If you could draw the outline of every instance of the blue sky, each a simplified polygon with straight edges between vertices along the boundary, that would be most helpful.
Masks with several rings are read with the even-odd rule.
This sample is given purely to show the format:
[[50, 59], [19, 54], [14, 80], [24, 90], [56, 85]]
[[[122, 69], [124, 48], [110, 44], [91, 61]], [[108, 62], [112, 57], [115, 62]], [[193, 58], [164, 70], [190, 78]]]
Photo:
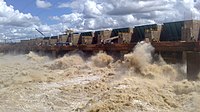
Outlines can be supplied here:
[[186, 19], [200, 19], [200, 0], [196, 0], [195, 2], [191, 0], [128, 0], [0, 0], [0, 42], [6, 39], [10, 39], [16, 41], [23, 39], [27, 39], [36, 38], [42, 36], [34, 29], [37, 28], [47, 36], [62, 34], [65, 30], [70, 29], [76, 32], [92, 31], [97, 30], [116, 28], [127, 27], [133, 27], [137, 25], [152, 24], [161, 24], [165, 22], [185, 20]]
[[35, 0], [6, 0], [4, 1], [8, 4], [6, 5], [10, 5], [14, 6], [14, 9], [17, 10], [18, 10], [23, 13], [31, 13], [33, 16], [37, 16], [41, 19], [42, 23], [47, 24], [54, 24], [58, 23], [58, 22], [49, 18], [49, 17], [56, 16], [60, 16], [64, 14], [68, 14], [71, 13], [71, 9], [69, 8], [58, 8], [58, 5], [62, 3], [69, 2], [72, 0], [49, 0], [47, 1], [54, 5], [50, 6], [52, 7], [46, 9], [42, 8], [38, 8], [35, 3]]

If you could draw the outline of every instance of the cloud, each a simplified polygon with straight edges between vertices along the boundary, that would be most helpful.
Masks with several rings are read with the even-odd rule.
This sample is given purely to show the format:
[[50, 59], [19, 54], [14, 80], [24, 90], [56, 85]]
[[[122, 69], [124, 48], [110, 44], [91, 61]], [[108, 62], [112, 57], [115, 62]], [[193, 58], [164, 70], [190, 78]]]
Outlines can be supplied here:
[[[152, 24], [157, 23], [161, 23], [173, 21], [178, 21], [186, 19], [200, 19], [200, 0], [196, 0], [196, 3], [192, 0], [131, 0], [114, 0], [72, 0], [58, 4], [57, 8], [65, 8], [72, 13], [67, 13], [59, 16], [57, 15], [50, 17], [51, 20], [56, 20], [55, 24], [50, 25], [46, 24], [42, 24], [39, 18], [31, 15], [30, 13], [26, 14], [22, 13], [17, 10], [14, 10], [13, 6], [8, 6], [4, 0], [0, 0], [0, 38], [25, 38], [23, 37], [29, 38], [41, 36], [38, 32], [35, 31], [35, 28], [37, 28], [47, 36], [52, 35], [56, 35], [63, 32], [67, 29], [73, 29], [77, 31], [95, 30], [111, 28], [128, 27], [132, 27], [136, 25]], [[45, 0], [36, 0], [37, 7], [42, 8], [48, 8], [53, 5]]]
[[17, 10], [14, 10], [13, 6], [7, 6], [6, 2], [5, 2], [2, 0], [0, 0], [0, 25], [10, 26], [23, 27], [31, 26], [36, 24], [39, 23], [39, 18], [37, 17], [32, 16], [30, 13], [26, 14], [21, 13]]
[[86, 1], [84, 5], [84, 9], [83, 12], [86, 18], [94, 18], [102, 15], [103, 6], [100, 4], [98, 4], [94, 1], [89, 1], [91, 0], [87, 1]]
[[42, 8], [47, 9], [45, 8], [49, 8], [53, 5], [51, 3], [44, 0], [36, 0], [36, 5], [38, 8]]
[[[137, 0], [133, 1], [134, 0], [120, 0], [117, 2], [113, 0], [110, 0], [108, 3], [107, 1], [108, 5], [109, 6], [105, 6], [105, 9], [109, 15], [123, 15], [135, 13], [143, 13], [150, 12], [158, 10], [166, 10], [166, 9], [171, 7], [169, 6], [163, 6], [164, 4], [167, 5], [165, 4], [170, 4], [170, 2], [165, 0], [160, 1], [152, 0], [139, 0], [141, 1]], [[106, 3], [104, 4], [106, 5]]]
[[73, 0], [73, 1], [60, 4], [59, 7], [62, 8], [71, 8], [72, 12], [71, 14], [65, 14], [59, 17], [56, 17], [57, 20], [61, 22], [70, 22], [69, 27], [71, 28], [77, 29], [94, 30], [108, 28], [125, 27], [146, 24], [161, 23], [172, 21], [178, 21], [186, 19], [200, 19], [200, 1], [198, 0], [195, 2], [192, 0], [159, 0], [161, 1], [155, 0], [116, 0], [103, 0]]
[[[35, 32], [35, 28], [37, 28], [39, 29], [47, 35], [52, 35], [48, 32], [53, 31], [52, 34], [53, 35], [58, 34], [59, 32], [63, 30], [63, 29], [53, 27], [56, 25], [43, 25], [38, 17], [34, 16], [33, 17], [30, 13], [24, 14], [17, 10], [14, 10], [14, 7], [10, 5], [9, 7], [4, 0], [0, 0], [0, 38], [1, 43], [3, 39], [12, 39], [12, 41], [16, 41], [16, 40], [32, 38], [38, 37], [42, 36], [36, 31]], [[57, 24], [60, 25], [55, 27], [60, 27], [61, 25], [62, 24]]]
[[8, 6], [4, 0], [0, 0], [0, 33], [0, 39], [11, 39], [23, 38], [29, 35], [34, 33], [30, 33], [32, 27], [39, 25], [40, 25], [40, 21], [38, 17], [32, 16], [30, 13], [26, 14], [22, 13], [17, 10], [16, 9], [15, 11], [13, 6]]

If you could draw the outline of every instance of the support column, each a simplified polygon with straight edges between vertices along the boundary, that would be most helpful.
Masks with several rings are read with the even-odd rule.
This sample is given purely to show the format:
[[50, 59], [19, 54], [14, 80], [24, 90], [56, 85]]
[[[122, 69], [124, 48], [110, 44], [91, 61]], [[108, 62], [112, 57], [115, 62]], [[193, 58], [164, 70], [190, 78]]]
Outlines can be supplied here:
[[57, 55], [57, 51], [52, 51], [52, 56], [55, 58], [57, 58], [58, 54]]
[[200, 52], [187, 52], [187, 79], [190, 80], [197, 80], [198, 79], [198, 75], [200, 72]]

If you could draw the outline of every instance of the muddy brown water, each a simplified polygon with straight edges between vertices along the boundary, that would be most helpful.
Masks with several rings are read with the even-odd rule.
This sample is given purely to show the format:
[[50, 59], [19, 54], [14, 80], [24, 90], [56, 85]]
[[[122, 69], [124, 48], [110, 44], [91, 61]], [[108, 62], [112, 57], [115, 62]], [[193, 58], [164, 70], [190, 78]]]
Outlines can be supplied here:
[[185, 71], [184, 65], [171, 65], [167, 64], [161, 59], [156, 62], [152, 61], [151, 53], [154, 49], [149, 43], [141, 43], [136, 46], [133, 52], [125, 55], [123, 60], [114, 61], [113, 57], [101, 52], [87, 59], [83, 58], [79, 54], [67, 55], [57, 59], [49, 59], [48, 57], [42, 56], [32, 52], [26, 55], [8, 55], [0, 54], [0, 111], [3, 112], [77, 112], [159, 112], [196, 112], [200, 111], [200, 81], [189, 81], [185, 78], [184, 69]]

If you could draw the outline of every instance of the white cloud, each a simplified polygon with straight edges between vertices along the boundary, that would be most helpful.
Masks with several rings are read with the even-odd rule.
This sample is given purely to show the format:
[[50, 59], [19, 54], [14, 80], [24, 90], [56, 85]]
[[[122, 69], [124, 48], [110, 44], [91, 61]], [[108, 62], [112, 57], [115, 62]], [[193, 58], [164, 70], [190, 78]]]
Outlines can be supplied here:
[[26, 14], [21, 13], [17, 10], [14, 10], [13, 6], [7, 6], [6, 2], [5, 2], [2, 0], [0, 0], [0, 25], [15, 26], [20, 27], [29, 26], [33, 26], [31, 25], [39, 23], [39, 18], [37, 17], [32, 16], [30, 13]]
[[[51, 34], [56, 34], [64, 30], [60, 28], [55, 28], [55, 24], [54, 27], [52, 24], [51, 26], [47, 25], [43, 25], [38, 17], [32, 16], [30, 13], [26, 14], [22, 13], [17, 10], [16, 9], [15, 11], [13, 6], [8, 6], [4, 0], [0, 0], [0, 41], [4, 40], [5, 39], [12, 39], [12, 41], [18, 40], [19, 39], [23, 39], [34, 38], [36, 34], [36, 37], [40, 37], [41, 36], [36, 30], [35, 32], [35, 28], [37, 28], [43, 32], [47, 35], [50, 35], [49, 31], [55, 31]], [[59, 25], [61, 25], [60, 23]], [[57, 25], [56, 27], [58, 27]]]
[[[51, 17], [51, 19], [55, 20], [59, 20], [61, 22], [60, 25], [64, 25], [63, 24], [68, 26], [69, 28], [78, 29], [82, 29], [83, 27], [83, 22], [84, 22], [83, 18], [83, 14], [77, 13], [72, 13], [70, 14], [65, 14], [61, 16], [60, 17], [56, 16]], [[63, 26], [58, 26], [61, 27]]]
[[67, 22], [71, 23], [76, 22], [80, 20], [82, 20], [82, 14], [78, 13], [73, 13], [69, 14], [63, 15], [61, 17], [63, 21], [63, 22]]
[[50, 32], [51, 30], [50, 26], [46, 25], [40, 25], [38, 29], [43, 32]]
[[113, 15], [123, 15], [135, 13], [143, 13], [159, 10], [165, 10], [166, 8], [166, 6], [165, 5], [170, 3], [170, 1], [168, 0], [156, 1], [158, 0], [139, 0], [141, 1], [137, 0], [133, 1], [134, 0], [118, 0], [118, 2], [115, 1], [115, 0], [111, 0], [107, 2], [106, 1], [104, 5], [109, 4], [107, 5], [111, 5], [109, 7], [105, 7], [105, 11], [106, 10], [108, 14]]
[[91, 18], [92, 18], [102, 15], [103, 6], [100, 5], [102, 4], [98, 4], [94, 1], [91, 1], [89, 0], [85, 2], [84, 7], [83, 13], [84, 13], [86, 17]]
[[[200, 1], [195, 2], [192, 0], [137, 0], [85, 0], [73, 0], [73, 1], [65, 3], [60, 4], [59, 8], [60, 7], [65, 8], [71, 8], [73, 13], [69, 14], [65, 14], [57, 18], [58, 21], [63, 22], [69, 22], [71, 23], [67, 26], [77, 29], [93, 30], [98, 29], [108, 28], [125, 27], [146, 24], [160, 23], [172, 21], [177, 21], [185, 19], [200, 19]], [[82, 15], [80, 16], [76, 17], [78, 16], [76, 15]]]
[[30, 13], [26, 14], [22, 13], [17, 10], [16, 9], [15, 11], [13, 6], [8, 6], [4, 0], [0, 0], [0, 35], [0, 40], [3, 39], [14, 39], [27, 37], [34, 36], [30, 34], [33, 34], [32, 30], [29, 30], [33, 27], [36, 26], [40, 26], [41, 23], [40, 22], [39, 18], [31, 15]]
[[39, 8], [49, 8], [53, 5], [51, 3], [45, 0], [36, 0], [36, 6]]
[[[58, 22], [58, 24], [49, 25], [47, 24], [43, 25], [38, 17], [33, 16], [30, 14], [26, 14], [22, 13], [17, 10], [14, 10], [13, 6], [8, 6], [4, 0], [0, 0], [0, 38], [19, 38], [28, 37], [28, 38], [36, 36], [42, 36], [37, 32], [35, 31], [35, 27], [42, 31], [46, 35], [56, 35], [62, 32], [67, 29], [73, 29], [76, 31], [94, 30], [111, 28], [126, 27], [132, 27], [136, 25], [149, 24], [160, 23], [172, 21], [177, 21], [185, 19], [200, 19], [200, 0], [198, 0], [195, 2], [192, 0], [71, 0], [70, 2], [62, 3], [58, 4], [58, 8], [64, 8], [71, 9], [72, 12], [69, 14], [64, 14], [60, 16], [55, 16], [49, 18]], [[45, 0], [37, 0], [36, 3], [38, 7], [43, 8], [48, 8], [53, 5]]]

